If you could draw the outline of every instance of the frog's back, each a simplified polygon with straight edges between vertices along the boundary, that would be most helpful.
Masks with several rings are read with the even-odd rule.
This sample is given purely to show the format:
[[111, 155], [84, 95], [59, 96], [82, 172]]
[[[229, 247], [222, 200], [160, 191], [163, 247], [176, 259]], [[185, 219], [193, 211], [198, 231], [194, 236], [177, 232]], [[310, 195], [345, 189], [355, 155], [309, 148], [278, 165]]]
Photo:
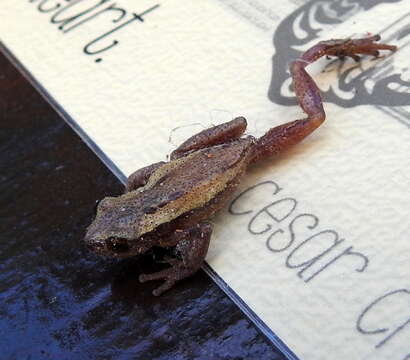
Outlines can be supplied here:
[[250, 137], [241, 139], [226, 144], [218, 145], [199, 150], [165, 164], [153, 173], [144, 189], [153, 189], [159, 185], [162, 190], [164, 186], [176, 187], [182, 191], [184, 190], [189, 191], [199, 183], [209, 181], [230, 170], [241, 166], [247, 164], [249, 152], [254, 140]]
[[162, 223], [168, 222], [187, 212], [204, 206], [227, 187], [231, 182], [243, 174], [249, 162], [254, 140], [251, 136], [228, 143], [199, 150], [165, 164], [153, 173], [144, 187], [137, 190], [140, 195], [132, 200], [138, 202], [140, 211], [144, 213], [140, 233], [145, 233], [154, 229]]

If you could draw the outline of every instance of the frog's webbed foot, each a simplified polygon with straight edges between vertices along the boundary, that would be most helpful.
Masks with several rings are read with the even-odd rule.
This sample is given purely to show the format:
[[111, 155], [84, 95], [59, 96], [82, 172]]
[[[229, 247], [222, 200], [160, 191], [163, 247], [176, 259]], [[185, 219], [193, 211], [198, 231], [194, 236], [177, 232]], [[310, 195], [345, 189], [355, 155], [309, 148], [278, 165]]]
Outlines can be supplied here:
[[359, 55], [370, 55], [378, 58], [380, 54], [379, 50], [385, 50], [394, 51], [398, 48], [396, 46], [384, 44], [377, 43], [380, 39], [380, 35], [375, 35], [367, 38], [359, 39], [343, 39], [323, 41], [316, 46], [320, 47], [324, 47], [323, 51], [329, 56], [336, 56], [340, 58], [350, 57], [356, 61], [360, 59]]
[[129, 176], [127, 182], [125, 189], [125, 192], [129, 192], [135, 190], [140, 187], [145, 185], [153, 172], [165, 163], [166, 162], [161, 162], [155, 163], [151, 165], [147, 166], [136, 171]]
[[178, 281], [190, 276], [196, 272], [201, 266], [208, 250], [209, 243], [212, 230], [212, 225], [208, 223], [201, 223], [191, 228], [175, 232], [174, 236], [179, 238], [178, 244], [176, 246], [176, 250], [182, 259], [166, 258], [166, 260], [171, 266], [170, 268], [151, 274], [141, 274], [139, 277], [139, 281], [143, 283], [148, 281], [164, 279], [166, 281], [163, 284], [153, 291], [153, 295], [157, 296], [168, 290]]

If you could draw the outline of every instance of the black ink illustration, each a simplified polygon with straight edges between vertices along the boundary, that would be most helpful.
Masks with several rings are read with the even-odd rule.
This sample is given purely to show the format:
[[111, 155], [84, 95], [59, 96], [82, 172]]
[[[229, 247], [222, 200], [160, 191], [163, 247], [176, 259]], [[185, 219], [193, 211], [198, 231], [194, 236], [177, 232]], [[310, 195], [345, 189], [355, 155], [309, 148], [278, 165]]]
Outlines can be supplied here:
[[[295, 99], [290, 87], [291, 83], [290, 76], [286, 70], [290, 61], [297, 58], [312, 42], [317, 42], [326, 28], [341, 25], [359, 12], [368, 11], [380, 4], [405, 2], [402, 0], [311, 0], [283, 19], [274, 34], [273, 39], [275, 51], [272, 61], [272, 73], [268, 96], [271, 101], [283, 105], [295, 105]], [[410, 67], [400, 68], [394, 65], [394, 57], [384, 57], [373, 61], [366, 61], [365, 65], [361, 62], [355, 63], [349, 59], [341, 62], [338, 60], [330, 61], [325, 71], [333, 71], [336, 66], [338, 71], [338, 83], [327, 89], [322, 89], [323, 95], [327, 102], [331, 102], [343, 107], [353, 107], [358, 105], [371, 104], [388, 113], [410, 127]], [[402, 17], [382, 26], [379, 31], [384, 41], [398, 45], [400, 51], [410, 44], [410, 12], [406, 12]]]

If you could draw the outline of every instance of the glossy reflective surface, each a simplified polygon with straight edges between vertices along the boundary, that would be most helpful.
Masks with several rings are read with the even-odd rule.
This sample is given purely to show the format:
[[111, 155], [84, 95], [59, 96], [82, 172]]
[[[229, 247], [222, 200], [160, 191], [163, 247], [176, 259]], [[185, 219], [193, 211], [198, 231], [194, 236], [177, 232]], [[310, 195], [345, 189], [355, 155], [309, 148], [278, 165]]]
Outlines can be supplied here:
[[87, 251], [82, 242], [85, 230], [93, 216], [95, 202], [108, 194], [120, 194], [122, 185], [82, 141], [51, 108], [5, 58], [0, 54], [0, 249], [0, 359], [285, 359], [277, 351], [242, 313], [202, 271], [159, 298], [153, 297], [150, 293], [159, 283], [138, 284], [137, 277], [140, 272], [151, 272], [163, 266], [154, 262], [151, 253], [140, 258], [118, 261], [99, 257]]

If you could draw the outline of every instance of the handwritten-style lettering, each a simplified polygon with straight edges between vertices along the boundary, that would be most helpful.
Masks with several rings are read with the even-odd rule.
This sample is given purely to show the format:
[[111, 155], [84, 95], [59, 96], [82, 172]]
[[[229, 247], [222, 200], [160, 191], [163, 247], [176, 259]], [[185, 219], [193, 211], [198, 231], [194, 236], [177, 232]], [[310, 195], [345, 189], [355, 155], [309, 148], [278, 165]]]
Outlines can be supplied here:
[[[50, 16], [49, 20], [52, 25], [58, 25], [57, 28], [63, 35], [87, 24], [104, 14], [108, 14], [107, 19], [107, 28], [105, 31], [95, 34], [93, 38], [89, 39], [83, 48], [83, 54], [90, 56], [98, 56], [94, 59], [97, 64], [102, 61], [101, 54], [106, 52], [112, 49], [120, 43], [117, 37], [118, 33], [125, 28], [130, 26], [135, 23], [140, 23], [144, 22], [145, 16], [159, 7], [159, 4], [154, 5], [143, 11], [138, 13], [134, 12], [130, 12], [124, 8], [119, 6], [112, 0], [32, 0], [28, 0], [29, 3], [35, 4], [35, 9], [42, 14], [46, 14]], [[115, 26], [109, 25], [114, 22]], [[115, 35], [116, 38], [111, 39]]]

